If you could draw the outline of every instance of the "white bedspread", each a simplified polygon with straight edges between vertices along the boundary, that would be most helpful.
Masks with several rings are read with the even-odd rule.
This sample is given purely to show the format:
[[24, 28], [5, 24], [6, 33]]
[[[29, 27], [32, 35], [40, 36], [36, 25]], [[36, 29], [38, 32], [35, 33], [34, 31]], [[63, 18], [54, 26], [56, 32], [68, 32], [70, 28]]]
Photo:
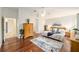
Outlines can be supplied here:
[[50, 36], [48, 36], [57, 40], [63, 41], [64, 39], [64, 34], [54, 34]]

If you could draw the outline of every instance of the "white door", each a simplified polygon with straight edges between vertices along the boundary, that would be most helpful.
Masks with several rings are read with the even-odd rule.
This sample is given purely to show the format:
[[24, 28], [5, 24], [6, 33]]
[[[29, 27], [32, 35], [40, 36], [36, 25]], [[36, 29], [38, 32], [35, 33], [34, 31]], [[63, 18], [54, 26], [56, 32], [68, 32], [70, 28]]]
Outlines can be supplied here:
[[5, 39], [9, 38], [16, 37], [16, 19], [14, 18], [4, 18], [4, 37]]

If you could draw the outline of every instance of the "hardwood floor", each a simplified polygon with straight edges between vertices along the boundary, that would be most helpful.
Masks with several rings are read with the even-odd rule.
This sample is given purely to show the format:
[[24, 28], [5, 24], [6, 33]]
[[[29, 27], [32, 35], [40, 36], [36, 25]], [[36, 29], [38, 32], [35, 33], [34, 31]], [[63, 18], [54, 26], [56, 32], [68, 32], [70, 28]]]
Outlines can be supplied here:
[[[15, 38], [6, 39], [4, 45], [0, 50], [2, 53], [2, 51], [5, 52], [43, 52], [43, 50], [38, 47], [30, 41], [32, 39], [36, 37], [30, 37], [26, 39], [18, 39], [17, 37], [13, 37]], [[64, 41], [64, 45], [61, 50], [61, 52], [69, 52], [70, 50], [70, 41], [66, 39]]]
[[71, 50], [71, 43], [70, 38], [69, 40], [66, 36], [64, 40], [64, 45], [61, 51], [62, 52], [70, 52]]

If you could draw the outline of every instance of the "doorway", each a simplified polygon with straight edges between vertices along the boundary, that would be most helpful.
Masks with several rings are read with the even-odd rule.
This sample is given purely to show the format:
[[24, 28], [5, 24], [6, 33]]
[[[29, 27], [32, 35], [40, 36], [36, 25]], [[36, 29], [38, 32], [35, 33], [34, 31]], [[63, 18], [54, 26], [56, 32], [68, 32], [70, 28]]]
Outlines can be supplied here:
[[4, 18], [4, 39], [13, 38], [11, 37], [16, 37], [17, 33], [17, 32], [16, 29], [17, 31], [16, 26], [16, 19], [14, 18]]

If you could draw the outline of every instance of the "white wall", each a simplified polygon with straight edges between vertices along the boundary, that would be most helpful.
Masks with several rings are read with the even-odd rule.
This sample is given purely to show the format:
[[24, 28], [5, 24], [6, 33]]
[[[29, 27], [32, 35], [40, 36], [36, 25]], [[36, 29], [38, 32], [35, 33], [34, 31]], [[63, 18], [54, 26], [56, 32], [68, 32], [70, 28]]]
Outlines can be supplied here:
[[70, 16], [65, 16], [57, 18], [47, 19], [46, 22], [47, 25], [54, 25], [52, 24], [57, 23], [62, 24], [62, 26], [64, 26], [68, 29], [70, 29], [74, 27], [74, 26], [77, 27], [77, 15], [68, 15]]
[[4, 16], [10, 18], [17, 18], [18, 16], [18, 9], [13, 7], [14, 8], [10, 7], [3, 7], [2, 10], [2, 16]]
[[79, 14], [77, 14], [77, 27], [79, 30]]
[[1, 45], [2, 38], [1, 27], [1, 9], [3, 8], [0, 8], [0, 47]]

